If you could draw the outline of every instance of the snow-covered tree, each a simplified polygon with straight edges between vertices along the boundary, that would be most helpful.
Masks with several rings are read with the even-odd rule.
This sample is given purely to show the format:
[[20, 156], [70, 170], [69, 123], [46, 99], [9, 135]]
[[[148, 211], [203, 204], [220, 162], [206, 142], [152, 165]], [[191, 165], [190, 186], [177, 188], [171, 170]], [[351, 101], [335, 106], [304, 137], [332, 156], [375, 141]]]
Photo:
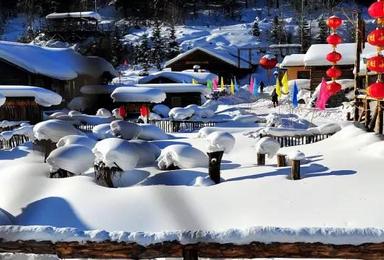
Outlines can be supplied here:
[[151, 52], [151, 60], [154, 65], [159, 69], [161, 69], [161, 64], [166, 55], [165, 48], [166, 46], [161, 34], [161, 22], [158, 20], [156, 20], [153, 28], [151, 40], [152, 45]]
[[256, 37], [259, 37], [261, 33], [260, 30], [259, 25], [259, 21], [258, 17], [257, 17], [254, 22], [252, 28], [252, 35]]
[[273, 20], [273, 22], [271, 32], [271, 38], [272, 42], [278, 44], [285, 43], [287, 42], [286, 37], [286, 33], [284, 29], [284, 25], [283, 20], [279, 19], [279, 17], [275, 16]]
[[150, 54], [151, 56], [150, 49], [151, 51], [149, 44], [148, 36], [149, 35], [145, 34], [141, 37], [140, 43], [136, 48], [136, 61], [137, 63], [142, 65], [143, 69], [146, 71], [149, 69], [150, 65]]
[[175, 27], [173, 24], [169, 29], [169, 36], [168, 38], [169, 40], [167, 44], [167, 49], [166, 58], [170, 59], [175, 57], [180, 53], [179, 44], [176, 39], [176, 32]]
[[312, 43], [311, 34], [311, 29], [309, 24], [307, 20], [305, 19], [303, 19], [300, 23], [298, 29], [299, 29], [298, 34], [300, 38], [300, 41], [302, 45], [302, 51], [304, 52], [308, 50], [308, 49]]
[[326, 26], [326, 21], [322, 18], [319, 19], [318, 24], [319, 32], [316, 38], [316, 42], [319, 43], [326, 43], [326, 39], [329, 34], [327, 24]]

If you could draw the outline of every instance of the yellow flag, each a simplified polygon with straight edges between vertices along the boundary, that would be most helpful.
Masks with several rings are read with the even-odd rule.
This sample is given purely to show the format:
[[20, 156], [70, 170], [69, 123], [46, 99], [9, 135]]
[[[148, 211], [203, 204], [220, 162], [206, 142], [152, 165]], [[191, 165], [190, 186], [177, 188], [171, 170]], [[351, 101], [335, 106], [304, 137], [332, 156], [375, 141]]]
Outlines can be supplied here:
[[231, 82], [230, 85], [231, 83], [230, 87], [230, 91], [233, 96], [235, 92], [235, 88], [233, 80], [231, 78]]
[[283, 90], [283, 94], [288, 94], [289, 90], [288, 81], [288, 76], [286, 71], [282, 79]]
[[193, 84], [197, 85], [198, 83], [198, 81], [194, 79], [192, 79], [192, 84]]
[[224, 84], [224, 80], [222, 76], [221, 78], [221, 81], [220, 86], [221, 86], [221, 90], [224, 90], [225, 88]]
[[279, 98], [281, 95], [281, 87], [280, 82], [278, 76], [276, 79], [276, 93], [278, 96]]

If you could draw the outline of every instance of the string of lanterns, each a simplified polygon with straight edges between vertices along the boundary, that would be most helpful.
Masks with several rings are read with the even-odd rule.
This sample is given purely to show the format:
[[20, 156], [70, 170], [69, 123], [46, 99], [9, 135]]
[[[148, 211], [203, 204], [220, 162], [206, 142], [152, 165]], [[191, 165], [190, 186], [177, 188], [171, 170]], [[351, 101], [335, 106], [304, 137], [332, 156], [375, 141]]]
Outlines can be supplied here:
[[342, 20], [336, 16], [332, 16], [327, 19], [326, 25], [333, 31], [327, 38], [327, 43], [331, 45], [333, 49], [333, 51], [327, 54], [326, 59], [332, 63], [332, 67], [326, 71], [326, 75], [332, 79], [332, 82], [327, 85], [328, 92], [332, 95], [338, 93], [342, 88], [340, 84], [336, 82], [336, 79], [340, 77], [342, 74], [341, 70], [336, 66], [338, 62], [342, 59], [342, 55], [338, 52], [336, 50], [338, 44], [342, 43], [342, 39], [336, 32], [337, 28], [339, 28], [342, 24]]
[[367, 38], [368, 43], [372, 45], [377, 47], [377, 55], [368, 59], [367, 62], [367, 67], [370, 71], [374, 71], [378, 74], [376, 82], [370, 85], [367, 89], [367, 95], [377, 99], [384, 99], [384, 84], [382, 80], [382, 75], [384, 72], [384, 58], [381, 52], [384, 48], [384, 0], [378, 0], [369, 7], [368, 12], [370, 16], [376, 20], [378, 27], [369, 34]]

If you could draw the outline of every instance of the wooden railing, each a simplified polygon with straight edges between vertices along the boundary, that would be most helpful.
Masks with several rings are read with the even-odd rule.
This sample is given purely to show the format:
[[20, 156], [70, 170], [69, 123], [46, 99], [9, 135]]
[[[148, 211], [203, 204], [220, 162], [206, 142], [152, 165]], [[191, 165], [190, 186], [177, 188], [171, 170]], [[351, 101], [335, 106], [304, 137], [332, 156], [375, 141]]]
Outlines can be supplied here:
[[76, 128], [84, 132], [92, 132], [93, 128], [97, 125], [89, 124], [81, 124], [79, 125], [75, 125]]
[[14, 135], [8, 140], [4, 139], [0, 139], [0, 149], [11, 149], [24, 143], [30, 141], [29, 137], [28, 137], [24, 135]]
[[274, 136], [269, 134], [265, 135], [261, 134], [260, 137], [271, 137], [277, 141], [279, 142], [281, 147], [287, 147], [300, 145], [309, 144], [324, 140], [333, 135], [334, 134], [318, 134], [310, 135], [290, 136]]
[[201, 128], [206, 127], [214, 127], [219, 122], [207, 121], [208, 122], [200, 121], [178, 120], [167, 120], [163, 119], [165, 120], [149, 120], [149, 123], [154, 125], [158, 127], [168, 133], [183, 132], [190, 132], [201, 129]]

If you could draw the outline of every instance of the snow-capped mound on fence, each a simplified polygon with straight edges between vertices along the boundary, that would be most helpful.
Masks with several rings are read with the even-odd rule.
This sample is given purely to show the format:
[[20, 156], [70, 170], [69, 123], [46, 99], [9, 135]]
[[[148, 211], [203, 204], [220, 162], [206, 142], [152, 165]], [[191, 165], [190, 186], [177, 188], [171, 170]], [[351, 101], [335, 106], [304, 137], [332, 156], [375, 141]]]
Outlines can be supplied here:
[[163, 170], [164, 170], [172, 166], [175, 166], [182, 169], [200, 167], [208, 167], [208, 156], [201, 151], [189, 145], [178, 144], [176, 145], [171, 145], [162, 150], [161, 154], [157, 160], [158, 162], [158, 167]]
[[14, 121], [2, 120], [4, 121], [0, 121], [0, 128], [2, 128], [13, 127], [18, 126], [24, 123], [27, 123], [27, 121]]
[[111, 121], [110, 126], [111, 130], [114, 135], [122, 138], [127, 140], [136, 139], [138, 138], [142, 131], [142, 128], [137, 124], [129, 122], [122, 120], [116, 120], [112, 122]]
[[81, 131], [77, 129], [72, 125], [63, 121], [55, 119], [51, 119], [46, 121], [40, 122], [34, 126], [33, 130], [34, 134], [35, 137], [39, 140], [50, 140], [54, 142], [58, 142], [62, 137], [69, 135], [84, 135]]
[[151, 166], [155, 164], [156, 160], [160, 155], [161, 151], [158, 146], [149, 142], [140, 140], [133, 140], [135, 141], [130, 141], [131, 144], [135, 145], [137, 154], [138, 154], [139, 158], [139, 160], [136, 167], [140, 167]]
[[291, 128], [294, 129], [306, 129], [311, 126], [310, 122], [304, 119], [300, 118], [296, 115], [292, 114], [281, 114], [271, 113], [265, 117], [266, 121], [266, 126], [271, 127]]
[[114, 137], [114, 136], [111, 129], [110, 124], [101, 124], [93, 127], [92, 132], [95, 137], [100, 140], [107, 138], [109, 138]]
[[170, 139], [170, 136], [163, 131], [163, 130], [158, 127], [154, 125], [148, 124], [142, 124], [140, 125], [141, 131], [138, 136], [139, 139], [146, 140], [161, 140]]
[[59, 147], [51, 152], [46, 161], [50, 167], [50, 171], [53, 172], [57, 171], [61, 169], [65, 170], [74, 174], [81, 174], [83, 173], [93, 166], [94, 161], [95, 157], [91, 150], [87, 147], [82, 145], [70, 144], [70, 145]]
[[170, 111], [170, 108], [167, 106], [163, 104], [158, 104], [154, 106], [153, 105], [152, 111], [164, 118], [167, 118]]
[[68, 112], [68, 115], [72, 117], [78, 115], [82, 115], [82, 113], [76, 110], [72, 110]]
[[215, 112], [209, 108], [204, 107], [202, 106], [198, 106], [194, 104], [192, 104], [185, 107], [185, 108], [189, 109], [193, 109], [194, 111], [194, 116], [198, 118], [210, 118], [214, 116]]
[[341, 126], [339, 124], [335, 123], [329, 123], [325, 124], [318, 126], [314, 128], [310, 128], [307, 130], [312, 131], [316, 131], [320, 134], [333, 134], [341, 130]]
[[301, 160], [305, 159], [305, 154], [302, 152], [298, 150], [294, 150], [287, 154], [288, 159], [291, 160]]
[[30, 140], [34, 140], [33, 125], [24, 125], [10, 131], [4, 131], [0, 133], [1, 138], [6, 140], [10, 140], [14, 135], [22, 135], [27, 136]]
[[56, 146], [59, 147], [71, 145], [75, 144], [84, 146], [90, 149], [94, 149], [93, 148], [97, 142], [97, 141], [86, 136], [82, 135], [70, 135], [62, 137], [57, 143]]
[[258, 141], [255, 146], [256, 152], [256, 153], [261, 154], [267, 154], [268, 156], [268, 158], [272, 158], [277, 152], [280, 148], [280, 144], [277, 141], [270, 137], [264, 137], [259, 140]]
[[49, 119], [58, 119], [63, 116], [68, 116], [68, 114], [62, 111], [57, 112], [53, 113], [48, 116]]
[[49, 107], [55, 105], [59, 105], [62, 101], [62, 97], [58, 94], [54, 92], [47, 89], [38, 87], [30, 86], [15, 86], [11, 85], [13, 86], [0, 86], [0, 94], [6, 97], [33, 97], [35, 98], [35, 102], [40, 105], [45, 107]]
[[208, 152], [213, 152], [224, 151], [225, 153], [229, 153], [233, 148], [235, 144], [235, 139], [233, 135], [227, 132], [221, 131], [215, 131], [207, 136], [206, 139], [208, 143]]
[[196, 135], [200, 138], [205, 138], [210, 134], [216, 131], [218, 131], [217, 128], [211, 127], [205, 127], [201, 128], [198, 132], [198, 135]]
[[99, 108], [96, 113], [96, 116], [108, 117], [112, 117], [113, 116], [111, 112], [108, 110], [104, 108]]
[[124, 171], [134, 169], [139, 161], [139, 155], [137, 151], [137, 145], [132, 144], [128, 141], [118, 138], [108, 138], [98, 142], [92, 150], [96, 157], [96, 164], [100, 162], [104, 163], [106, 167], [118, 167]]
[[76, 120], [81, 122], [83, 124], [96, 125], [108, 123], [112, 122], [115, 119], [111, 116], [104, 116], [90, 115], [82, 114], [80, 115], [72, 115], [71, 117]]
[[189, 118], [192, 117], [195, 112], [194, 109], [191, 108], [175, 107], [171, 109], [169, 113], [169, 117], [175, 120], [184, 120]]

